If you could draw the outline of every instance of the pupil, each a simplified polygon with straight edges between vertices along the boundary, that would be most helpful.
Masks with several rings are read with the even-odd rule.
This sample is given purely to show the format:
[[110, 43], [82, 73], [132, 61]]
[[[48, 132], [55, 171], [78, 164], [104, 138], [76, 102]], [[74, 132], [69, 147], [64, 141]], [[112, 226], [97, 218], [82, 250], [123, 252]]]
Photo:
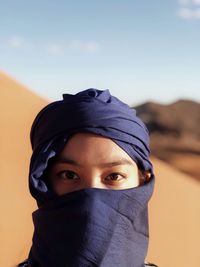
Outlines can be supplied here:
[[113, 174], [111, 177], [114, 179], [112, 180], [117, 180], [118, 176], [118, 174]]
[[72, 172], [66, 172], [65, 176], [69, 178], [69, 179], [73, 179], [75, 176], [76, 175]]

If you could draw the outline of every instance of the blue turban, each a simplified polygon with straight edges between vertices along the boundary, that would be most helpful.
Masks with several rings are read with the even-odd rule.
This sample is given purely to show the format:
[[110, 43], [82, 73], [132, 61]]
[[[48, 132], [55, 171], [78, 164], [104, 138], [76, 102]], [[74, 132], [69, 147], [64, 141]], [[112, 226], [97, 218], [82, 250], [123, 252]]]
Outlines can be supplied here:
[[[93, 266], [112, 267], [140, 267], [144, 266], [144, 258], [146, 254], [148, 242], [148, 219], [147, 204], [153, 192], [154, 180], [153, 168], [149, 158], [149, 134], [145, 125], [136, 115], [136, 111], [115, 97], [110, 94], [109, 90], [88, 89], [74, 95], [64, 94], [63, 100], [54, 102], [46, 106], [37, 116], [32, 126], [31, 133], [31, 141], [33, 152], [30, 165], [29, 186], [31, 194], [37, 201], [39, 208], [33, 214], [35, 229], [32, 247], [29, 256], [29, 266], [60, 267], [87, 267]], [[44, 173], [47, 168], [49, 160], [60, 153], [71, 136], [80, 132], [92, 133], [110, 138], [126, 152], [136, 163], [141, 170], [147, 170], [151, 172], [151, 178], [148, 183], [136, 188], [117, 190], [90, 188], [68, 193], [62, 196], [56, 196], [48, 187], [44, 178]]]
[[30, 169], [30, 189], [33, 196], [38, 200], [45, 199], [49, 194], [48, 189], [45, 183], [41, 178], [43, 173], [47, 166], [48, 160], [56, 155], [63, 147], [71, 135], [80, 132], [89, 132], [110, 138], [124, 150], [128, 153], [130, 157], [134, 160], [140, 169], [144, 170], [148, 170], [153, 174], [152, 165], [149, 159], [150, 150], [149, 149], [149, 133], [144, 123], [136, 115], [136, 111], [115, 97], [110, 94], [109, 90], [104, 91], [93, 89], [88, 89], [74, 95], [66, 94], [63, 95], [63, 100], [54, 102], [46, 106], [37, 116], [32, 126], [31, 133], [31, 141], [33, 153]]

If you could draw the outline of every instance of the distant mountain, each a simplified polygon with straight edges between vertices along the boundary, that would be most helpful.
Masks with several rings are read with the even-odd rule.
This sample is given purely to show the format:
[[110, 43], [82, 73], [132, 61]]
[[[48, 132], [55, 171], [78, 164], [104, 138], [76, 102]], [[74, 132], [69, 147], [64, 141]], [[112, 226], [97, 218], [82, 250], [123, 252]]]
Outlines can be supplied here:
[[184, 172], [193, 176], [200, 180], [200, 116], [200, 103], [188, 100], [180, 100], [169, 105], [165, 105], [149, 102], [143, 104], [135, 107], [138, 115], [146, 124], [151, 136], [151, 147], [152, 155], [166, 162]]
[[186, 100], [180, 100], [176, 102], [169, 105], [163, 105], [151, 102], [146, 103], [142, 105], [136, 107], [138, 115], [140, 116], [147, 125], [151, 133], [155, 132], [166, 135], [170, 135], [176, 137], [180, 137], [184, 135], [189, 135], [194, 138], [200, 139], [200, 126], [199, 128], [200, 120], [200, 103], [192, 101]]

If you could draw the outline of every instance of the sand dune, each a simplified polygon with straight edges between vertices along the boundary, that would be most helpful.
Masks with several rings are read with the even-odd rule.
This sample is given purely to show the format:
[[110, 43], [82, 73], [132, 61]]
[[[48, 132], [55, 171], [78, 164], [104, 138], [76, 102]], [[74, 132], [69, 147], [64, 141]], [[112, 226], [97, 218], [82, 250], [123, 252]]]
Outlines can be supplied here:
[[178, 171], [169, 165], [154, 158], [153, 162], [155, 167], [156, 181], [155, 191], [152, 199], [151, 199], [149, 212], [150, 216], [150, 241], [148, 258], [162, 267], [179, 267], [198, 266], [199, 258], [199, 247], [200, 233], [199, 229], [200, 223], [200, 183], [188, 176]]
[[27, 178], [29, 159], [31, 152], [29, 141], [29, 132], [32, 121], [38, 110], [46, 104], [46, 101], [42, 99], [15, 81], [9, 78], [6, 74], [0, 73], [0, 97], [1, 101], [0, 112], [0, 123], [1, 127], [0, 136], [0, 208], [1, 215], [0, 224], [0, 252], [0, 266], [5, 267], [12, 267], [27, 255], [30, 246], [32, 231], [31, 211], [35, 208], [35, 204], [29, 195], [27, 183]]
[[[27, 257], [31, 244], [32, 230], [33, 232], [31, 214], [36, 207], [34, 200], [29, 196], [27, 179], [29, 159], [31, 152], [29, 141], [29, 132], [30, 126], [35, 115], [47, 102], [36, 95], [4, 74], [0, 73], [0, 90], [1, 104], [0, 121], [1, 125], [0, 140], [0, 160], [1, 158], [0, 179], [1, 184], [0, 191], [0, 209], [1, 213], [0, 226], [0, 266], [5, 267], [13, 267], [22, 260]], [[156, 186], [154, 195], [150, 203], [150, 243], [149, 247], [148, 260], [156, 263], [161, 267], [185, 267], [198, 265], [198, 257], [200, 234], [199, 235], [200, 215], [200, 183], [188, 176], [181, 173], [167, 164], [156, 159], [152, 159], [155, 165], [156, 181]]]

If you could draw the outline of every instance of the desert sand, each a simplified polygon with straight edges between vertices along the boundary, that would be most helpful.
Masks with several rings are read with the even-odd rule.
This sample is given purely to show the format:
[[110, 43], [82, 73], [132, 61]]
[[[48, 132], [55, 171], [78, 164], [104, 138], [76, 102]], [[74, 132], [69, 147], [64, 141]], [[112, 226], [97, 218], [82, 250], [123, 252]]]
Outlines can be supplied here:
[[28, 166], [31, 153], [31, 149], [29, 141], [29, 132], [32, 121], [36, 114], [47, 102], [36, 95], [22, 85], [11, 79], [6, 75], [2, 73], [0, 75], [0, 96], [1, 102], [0, 123], [1, 127], [0, 136], [0, 208], [1, 215], [0, 222], [0, 267], [10, 267], [14, 266], [27, 256], [31, 241], [32, 229], [31, 211], [35, 208], [35, 203], [31, 197], [28, 190]]
[[[1, 104], [0, 121], [1, 125], [0, 140], [0, 180], [1, 184], [0, 191], [0, 210], [1, 214], [0, 223], [0, 266], [5, 267], [13, 267], [26, 258], [30, 249], [33, 230], [31, 212], [37, 208], [35, 202], [31, 197], [28, 190], [28, 167], [31, 154], [31, 149], [29, 141], [29, 133], [31, 124], [35, 115], [48, 102], [30, 91], [24, 86], [13, 80], [7, 75], [0, 73], [0, 90]], [[199, 232], [200, 220], [200, 183], [188, 175], [182, 173], [168, 164], [154, 158], [153, 161], [155, 167], [156, 181], [155, 191], [149, 205], [150, 227], [150, 239], [149, 250], [147, 260], [155, 263], [161, 267], [179, 267], [198, 266], [200, 231]]]
[[200, 223], [200, 183], [192, 177], [182, 173], [169, 165], [157, 159], [153, 159], [156, 177], [155, 190], [149, 205], [150, 229], [150, 240], [148, 256], [149, 261], [155, 262], [158, 266], [165, 267], [179, 267], [198, 266], [199, 256], [199, 247], [200, 233], [199, 229]]

